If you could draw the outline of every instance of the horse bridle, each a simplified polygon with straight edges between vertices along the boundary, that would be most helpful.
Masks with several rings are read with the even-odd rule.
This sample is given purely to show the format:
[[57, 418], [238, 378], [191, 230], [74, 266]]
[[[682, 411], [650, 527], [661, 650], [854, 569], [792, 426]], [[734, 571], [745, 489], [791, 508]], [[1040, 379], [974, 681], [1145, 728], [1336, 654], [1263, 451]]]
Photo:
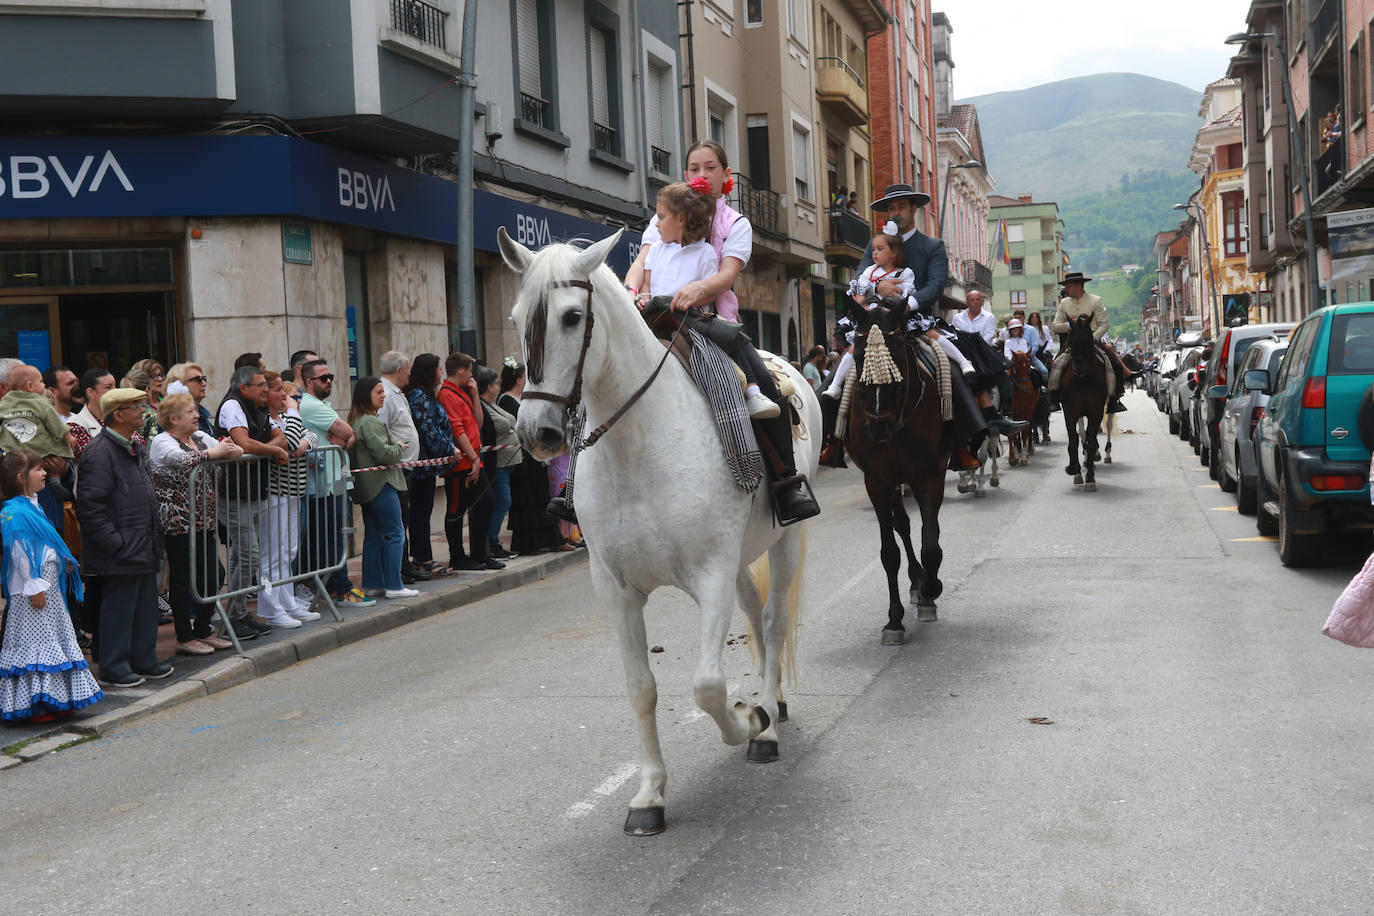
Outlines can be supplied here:
[[[903, 429], [909, 416], [920, 406], [924, 397], [926, 384], [924, 378], [919, 378], [919, 357], [915, 357], [910, 364], [910, 370], [903, 376], [901, 393], [893, 407], [872, 414], [864, 407], [863, 414], [870, 424], [896, 418], [893, 434]], [[855, 327], [855, 340], [862, 339], [866, 341], [873, 327], [877, 327], [885, 339], [896, 338], [903, 348], [907, 348], [901, 322], [892, 332], [884, 331], [875, 323], [869, 325], [869, 330], [861, 332]], [[920, 387], [916, 401], [905, 411], [900, 410], [910, 394], [913, 375], [917, 375]], [[859, 371], [857, 365], [853, 371]]]
[[[571, 418], [581, 402], [585, 361], [591, 343], [594, 324], [593, 307], [593, 284], [588, 280], [569, 280], [552, 283], [549, 289], [578, 288], [586, 290], [585, 327], [572, 390], [568, 396], [536, 391], [525, 391], [521, 398], [526, 400], [546, 400], [564, 405], [566, 417]], [[542, 383], [545, 336], [547, 327], [547, 295], [535, 309], [525, 333], [525, 343], [528, 377], [536, 384]], [[585, 439], [574, 443], [574, 450], [581, 451], [591, 447], [636, 403], [654, 382], [674, 349], [670, 345], [654, 370], [646, 380], [609, 419], [594, 430]], [[682, 331], [680, 326], [673, 343]]]

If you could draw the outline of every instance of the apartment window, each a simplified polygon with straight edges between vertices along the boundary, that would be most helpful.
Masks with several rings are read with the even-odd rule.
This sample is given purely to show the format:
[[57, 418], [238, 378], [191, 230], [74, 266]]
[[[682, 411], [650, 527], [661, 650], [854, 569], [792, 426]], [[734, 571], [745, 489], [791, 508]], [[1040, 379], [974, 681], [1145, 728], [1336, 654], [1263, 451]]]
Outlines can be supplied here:
[[[1369, 77], [1370, 81], [1368, 85], [1368, 94], [1369, 104], [1374, 108], [1374, 65], [1369, 70]], [[1370, 20], [1368, 32], [1374, 35], [1374, 19]], [[1352, 110], [1351, 116], [1353, 119], [1356, 115]]]
[[517, 99], [520, 114], [516, 126], [525, 126], [552, 132], [558, 129], [554, 80], [556, 69], [551, 38], [553, 31], [551, 0], [515, 0], [513, 23], [516, 52]]
[[670, 93], [671, 68], [651, 59], [646, 70], [645, 91], [645, 106], [647, 134], [650, 145], [652, 171], [668, 176], [673, 173], [669, 118], [675, 119]]
[[751, 186], [755, 189], [771, 189], [771, 170], [768, 122], [766, 116], [749, 116], [746, 122], [747, 132], [748, 176]]
[[793, 159], [796, 196], [798, 200], [813, 201], [814, 197], [811, 155], [811, 137], [809, 129], [794, 122], [792, 126], [793, 144]]
[[1236, 257], [1245, 254], [1244, 216], [1243, 211], [1243, 191], [1232, 191], [1221, 194], [1224, 250], [1224, 258]]
[[1269, 218], [1267, 193], [1261, 193], [1258, 198], [1257, 213], [1259, 249], [1266, 251], [1269, 247]]
[[1024, 225], [1019, 223], [1008, 224], [1007, 231], [1007, 242], [1024, 242]]
[[1010, 290], [1010, 304], [1013, 306], [1025, 306], [1027, 303], [1027, 290]]
[[808, 0], [786, 0], [788, 21], [789, 33], [796, 41], [804, 45], [807, 43], [807, 21], [809, 6]]
[[1359, 33], [1349, 50], [1348, 61], [1347, 83], [1349, 88], [1349, 98], [1348, 103], [1349, 121], [1357, 122], [1363, 119], [1365, 106], [1364, 93], [1365, 80], [1362, 51], [1364, 33]]
[[746, 27], [757, 27], [764, 25], [763, 10], [763, 4], [762, 0], [745, 0]]
[[909, 42], [914, 46], [917, 42], [916, 33], [917, 9], [914, 0], [908, 0], [906, 7], [906, 35]]
[[1025, 263], [1024, 258], [1010, 258], [1010, 275], [1024, 275], [1025, 271]]
[[918, 123], [918, 115], [920, 110], [919, 95], [919, 87], [916, 79], [914, 75], [910, 75], [908, 87], [908, 112], [910, 121], [914, 123]]
[[591, 21], [588, 28], [588, 87], [591, 103], [593, 152], [619, 158], [623, 147], [620, 128], [619, 75], [616, 32], [605, 22]]

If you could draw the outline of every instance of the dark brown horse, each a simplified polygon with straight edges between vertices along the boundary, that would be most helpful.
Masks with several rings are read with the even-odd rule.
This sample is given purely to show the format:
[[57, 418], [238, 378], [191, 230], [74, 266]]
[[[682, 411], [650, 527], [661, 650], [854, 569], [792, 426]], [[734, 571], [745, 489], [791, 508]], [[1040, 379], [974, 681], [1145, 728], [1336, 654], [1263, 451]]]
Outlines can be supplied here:
[[[1060, 386], [1062, 405], [1068, 442], [1069, 464], [1064, 470], [1073, 476], [1074, 485], [1083, 485], [1085, 491], [1096, 492], [1094, 467], [1099, 455], [1098, 440], [1108, 398], [1107, 366], [1096, 344], [1091, 328], [1090, 316], [1081, 316], [1072, 320], [1067, 338], [1067, 346], [1071, 354], [1072, 366], [1067, 368]], [[1083, 467], [1079, 460], [1079, 447], [1080, 435], [1083, 441]]]
[[[1012, 386], [1010, 414], [1013, 419], [1033, 421], [1041, 395], [1034, 382], [1033, 369], [1028, 352], [1014, 352], [1008, 372]], [[1011, 465], [1028, 465], [1030, 456], [1035, 450], [1029, 426], [1028, 428], [1008, 434]]]
[[[855, 307], [856, 362], [853, 370], [861, 380], [867, 359], [879, 348], [885, 348], [902, 380], [876, 384], [860, 384], [846, 429], [846, 446], [865, 477], [865, 486], [880, 526], [881, 556], [889, 587], [889, 620], [882, 632], [882, 645], [900, 645], [904, 640], [905, 605], [897, 585], [901, 557], [894, 534], [901, 537], [909, 564], [910, 600], [917, 605], [917, 620], [925, 622], [936, 620], [936, 600], [943, 590], [938, 574], [943, 555], [939, 543], [939, 511], [943, 500], [945, 475], [953, 440], [942, 418], [938, 384], [904, 339], [905, 308], [880, 305], [870, 311]], [[901, 495], [900, 484], [910, 486], [920, 509], [922, 546], [919, 563], [912, 548], [910, 520]]]

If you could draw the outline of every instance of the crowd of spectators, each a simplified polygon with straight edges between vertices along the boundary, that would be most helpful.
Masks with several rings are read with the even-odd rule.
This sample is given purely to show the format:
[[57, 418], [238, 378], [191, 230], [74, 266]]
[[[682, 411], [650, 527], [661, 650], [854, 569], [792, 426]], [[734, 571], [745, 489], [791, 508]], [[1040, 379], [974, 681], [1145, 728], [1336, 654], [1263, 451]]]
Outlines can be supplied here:
[[[0, 636], [0, 721], [62, 716], [102, 698], [85, 655], [95, 661], [103, 687], [127, 688], [172, 675], [173, 665], [157, 656], [158, 626], [172, 623], [176, 655], [209, 655], [268, 632], [318, 621], [321, 599], [359, 607], [418, 594], [411, 584], [461, 571], [497, 570], [518, 554], [581, 547], [579, 532], [544, 511], [563, 483], [567, 468], [542, 464], [520, 448], [515, 432], [525, 368], [509, 357], [497, 371], [462, 355], [382, 353], [376, 375], [354, 381], [345, 418], [331, 405], [336, 375], [318, 353], [301, 349], [281, 372], [268, 370], [260, 353], [242, 354], [213, 412], [206, 404], [210, 381], [200, 364], [138, 360], [119, 379], [104, 369], [36, 368], [0, 358], [0, 483], [6, 613]], [[362, 514], [361, 583], [354, 585], [345, 562], [352, 503]], [[444, 482], [447, 564], [434, 560], [430, 522], [440, 479]], [[229, 627], [216, 615], [216, 599], [225, 607]]]

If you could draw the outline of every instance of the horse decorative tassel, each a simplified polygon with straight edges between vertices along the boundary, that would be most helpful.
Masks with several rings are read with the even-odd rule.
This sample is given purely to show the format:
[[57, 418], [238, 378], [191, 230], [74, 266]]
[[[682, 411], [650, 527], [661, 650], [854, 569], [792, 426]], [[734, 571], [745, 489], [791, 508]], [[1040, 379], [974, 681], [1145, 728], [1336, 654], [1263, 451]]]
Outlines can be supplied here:
[[859, 379], [862, 384], [879, 385], [903, 381], [903, 376], [894, 361], [882, 333], [871, 336], [865, 349], [863, 369]]

